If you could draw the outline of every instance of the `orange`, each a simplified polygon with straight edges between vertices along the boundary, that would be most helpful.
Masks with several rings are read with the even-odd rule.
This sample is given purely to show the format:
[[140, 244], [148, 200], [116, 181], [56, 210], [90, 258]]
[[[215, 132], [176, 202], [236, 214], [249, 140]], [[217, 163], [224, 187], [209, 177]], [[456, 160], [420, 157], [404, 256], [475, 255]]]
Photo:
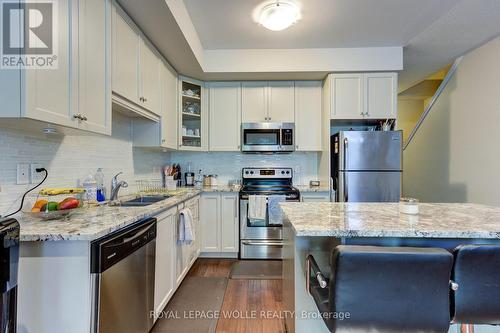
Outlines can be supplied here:
[[31, 212], [39, 212], [42, 210], [40, 208], [34, 207], [31, 209]]
[[33, 207], [34, 208], [38, 208], [40, 210], [41, 207], [48, 203], [48, 201], [47, 200], [39, 199], [41, 200], [37, 200]]

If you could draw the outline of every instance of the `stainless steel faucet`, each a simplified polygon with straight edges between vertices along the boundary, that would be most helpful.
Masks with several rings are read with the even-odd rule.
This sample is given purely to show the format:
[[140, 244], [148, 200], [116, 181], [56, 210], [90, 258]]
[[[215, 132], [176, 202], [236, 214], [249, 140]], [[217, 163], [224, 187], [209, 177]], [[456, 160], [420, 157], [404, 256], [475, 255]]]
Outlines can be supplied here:
[[125, 181], [118, 181], [118, 176], [124, 172], [119, 172], [119, 173], [115, 175], [112, 179], [111, 184], [111, 190], [110, 201], [113, 201], [117, 199], [119, 190], [121, 187], [126, 188], [128, 187], [128, 183]]

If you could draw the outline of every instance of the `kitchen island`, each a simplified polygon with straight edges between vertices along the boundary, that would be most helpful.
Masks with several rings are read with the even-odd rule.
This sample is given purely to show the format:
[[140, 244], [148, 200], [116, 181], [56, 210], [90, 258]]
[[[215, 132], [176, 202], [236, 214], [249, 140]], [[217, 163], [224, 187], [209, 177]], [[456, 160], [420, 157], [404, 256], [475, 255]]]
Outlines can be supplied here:
[[[286, 316], [287, 332], [329, 332], [321, 318], [316, 317], [317, 308], [312, 298], [306, 291], [306, 258], [308, 254], [313, 254], [322, 270], [328, 275], [330, 254], [335, 246], [342, 244], [358, 245], [439, 247], [451, 250], [461, 244], [500, 244], [500, 208], [474, 204], [419, 204], [419, 215], [407, 215], [399, 212], [399, 204], [395, 203], [282, 203], [285, 242], [283, 270], [283, 300]], [[476, 332], [500, 332], [500, 328], [486, 327], [476, 330]], [[452, 327], [449, 332], [455, 332], [456, 328]]]

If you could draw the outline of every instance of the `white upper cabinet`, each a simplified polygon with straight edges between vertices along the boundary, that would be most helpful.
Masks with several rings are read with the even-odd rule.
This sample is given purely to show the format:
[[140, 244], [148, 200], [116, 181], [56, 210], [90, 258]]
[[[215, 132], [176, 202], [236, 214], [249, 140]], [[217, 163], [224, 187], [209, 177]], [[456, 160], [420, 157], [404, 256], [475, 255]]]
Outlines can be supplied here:
[[120, 7], [116, 4], [113, 16], [113, 78], [112, 82], [113, 96], [115, 102], [120, 103], [127, 108], [141, 113], [141, 110], [137, 110], [137, 106], [158, 115], [161, 113], [160, 106], [160, 79], [159, 75], [160, 67], [160, 60], [153, 50], [149, 43], [132, 21]]
[[280, 81], [260, 82], [256, 81], [254, 82], [242, 82], [242, 122], [294, 122], [294, 81]]
[[[25, 110], [21, 110], [24, 115], [29, 118], [65, 126], [78, 128], [78, 120], [72, 117], [78, 107], [78, 93], [77, 86], [72, 85], [78, 82], [77, 67], [71, 67], [72, 61], [71, 56], [74, 51], [78, 52], [78, 31], [72, 30], [72, 25], [78, 22], [78, 16], [73, 13], [72, 9], [72, 5], [75, 1], [58, 1], [58, 28], [56, 31], [59, 44], [57, 58], [58, 56], [58, 69], [36, 69], [22, 70], [24, 84], [21, 88], [21, 99], [25, 101]], [[69, 90], [74, 87], [73, 91]], [[73, 31], [74, 35], [70, 34]]]
[[210, 105], [209, 112], [210, 116], [209, 127], [209, 151], [240, 151], [241, 113], [241, 84], [238, 82], [212, 82], [209, 84], [210, 94]]
[[332, 101], [331, 118], [334, 119], [362, 119], [364, 115], [363, 90], [363, 74], [335, 74], [331, 76]]
[[260, 82], [256, 81], [254, 82], [243, 82], [242, 85], [241, 109], [242, 113], [242, 123], [255, 122], [264, 122], [268, 121], [268, 95], [267, 82]]
[[159, 59], [148, 46], [144, 40], [141, 40], [140, 45], [140, 62], [141, 84], [140, 89], [141, 93], [139, 98], [145, 108], [158, 114], [160, 110], [160, 86], [159, 81], [160, 65], [160, 61]]
[[321, 151], [322, 147], [322, 81], [295, 81], [295, 129], [296, 149], [299, 151]]
[[112, 86], [113, 92], [139, 105], [139, 88], [138, 84], [139, 78], [139, 37], [132, 27], [124, 13], [122, 13], [119, 7], [115, 7], [116, 9], [113, 14], [113, 53]]
[[0, 89], [0, 100], [15, 100], [8, 104], [8, 108], [0, 110], [0, 117], [24, 117], [48, 123], [107, 135], [111, 134], [110, 77], [110, 48], [111, 0], [60, 0], [58, 6], [56, 37], [58, 41], [57, 54], [58, 67], [54, 69], [10, 69], [8, 74], [4, 75], [5, 70], [0, 70], [0, 87], [8, 89]]
[[294, 88], [294, 81], [270, 81], [268, 87], [268, 121], [275, 122], [294, 122], [294, 109], [295, 105], [294, 96], [295, 93]]
[[368, 118], [373, 119], [396, 118], [397, 114], [397, 73], [371, 73], [365, 75], [365, 117]]
[[177, 123], [177, 101], [178, 97], [177, 90], [177, 73], [167, 64], [162, 63], [161, 66], [161, 120], [161, 146], [166, 148], [175, 149], [177, 148], [177, 132], [178, 128]]
[[352, 74], [332, 74], [327, 78], [330, 80], [331, 114], [331, 119], [347, 119], [351, 120], [362, 119], [379, 119], [396, 118], [397, 114], [397, 73], [354, 73]]
[[111, 48], [109, 44], [111, 32], [111, 1], [93, 0], [80, 1], [79, 12], [79, 39], [80, 43], [79, 52], [79, 107], [78, 112], [85, 120], [79, 122], [79, 128], [103, 134], [111, 135], [111, 114], [110, 57]]

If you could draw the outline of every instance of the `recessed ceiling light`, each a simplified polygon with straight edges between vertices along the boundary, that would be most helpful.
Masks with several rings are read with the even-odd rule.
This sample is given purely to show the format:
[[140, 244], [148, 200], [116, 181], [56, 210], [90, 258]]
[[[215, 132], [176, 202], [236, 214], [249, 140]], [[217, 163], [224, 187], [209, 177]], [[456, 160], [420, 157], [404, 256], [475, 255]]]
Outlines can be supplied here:
[[277, 1], [270, 3], [265, 4], [260, 10], [258, 17], [258, 22], [266, 28], [273, 31], [280, 31], [285, 29], [289, 27], [293, 24], [297, 22], [301, 17], [300, 10], [299, 6], [295, 3], [290, 1], [283, 1], [277, 0]]

